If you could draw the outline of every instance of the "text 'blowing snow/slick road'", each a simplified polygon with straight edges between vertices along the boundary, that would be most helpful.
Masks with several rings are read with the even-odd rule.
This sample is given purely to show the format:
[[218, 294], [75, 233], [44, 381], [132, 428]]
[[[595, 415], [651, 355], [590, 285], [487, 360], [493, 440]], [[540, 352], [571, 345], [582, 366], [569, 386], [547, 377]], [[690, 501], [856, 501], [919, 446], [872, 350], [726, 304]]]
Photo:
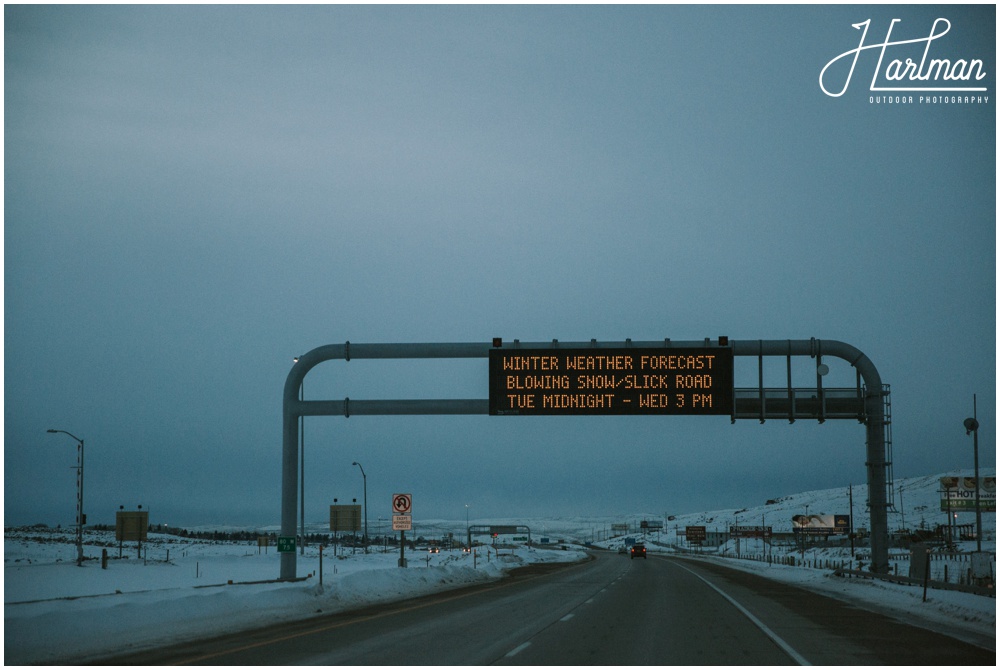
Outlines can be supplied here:
[[597, 552], [594, 560], [564, 568], [544, 567], [542, 574], [525, 574], [490, 585], [477, 587], [158, 650], [109, 662], [247, 665], [256, 664], [369, 665], [475, 665], [498, 664], [551, 665], [920, 665], [993, 664], [996, 653], [807, 591], [715, 565], [657, 557], [647, 561], [630, 561], [626, 555]]

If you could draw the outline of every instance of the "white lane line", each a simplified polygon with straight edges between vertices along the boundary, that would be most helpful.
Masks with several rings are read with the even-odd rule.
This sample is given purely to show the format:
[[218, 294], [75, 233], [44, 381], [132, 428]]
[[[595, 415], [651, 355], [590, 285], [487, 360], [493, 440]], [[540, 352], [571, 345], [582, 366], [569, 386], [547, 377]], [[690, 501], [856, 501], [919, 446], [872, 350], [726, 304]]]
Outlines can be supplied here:
[[525, 642], [518, 646], [513, 649], [504, 656], [509, 658], [516, 655], [531, 645], [531, 641]]
[[569, 613], [560, 619], [561, 622], [565, 622], [568, 621], [574, 617], [574, 613]]
[[674, 563], [694, 575], [718, 593], [743, 614], [766, 635], [773, 641], [798, 664], [804, 666], [811, 666], [809, 662], [762, 622], [734, 599], [703, 577], [685, 566]]

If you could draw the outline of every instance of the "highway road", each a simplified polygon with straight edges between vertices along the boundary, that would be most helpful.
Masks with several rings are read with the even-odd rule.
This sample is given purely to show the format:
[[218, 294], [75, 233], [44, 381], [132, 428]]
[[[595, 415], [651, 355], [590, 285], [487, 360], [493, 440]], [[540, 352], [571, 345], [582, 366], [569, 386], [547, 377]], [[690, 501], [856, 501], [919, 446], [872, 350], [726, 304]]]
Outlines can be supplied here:
[[320, 665], [756, 665], [995, 665], [995, 652], [803, 590], [709, 563], [654, 556], [644, 560], [597, 551], [593, 561], [553, 570], [549, 568], [492, 584], [280, 626], [106, 661], [113, 663]]

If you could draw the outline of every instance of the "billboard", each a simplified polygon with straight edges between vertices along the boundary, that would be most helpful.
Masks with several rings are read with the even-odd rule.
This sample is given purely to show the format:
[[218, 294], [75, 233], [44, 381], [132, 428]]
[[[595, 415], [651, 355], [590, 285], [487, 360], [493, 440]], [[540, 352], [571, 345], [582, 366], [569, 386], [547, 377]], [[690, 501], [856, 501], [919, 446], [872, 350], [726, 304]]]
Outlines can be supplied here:
[[772, 535], [772, 527], [768, 526], [730, 526], [730, 537], [753, 538], [759, 538], [770, 539]]
[[792, 529], [794, 533], [813, 535], [845, 535], [851, 532], [849, 515], [811, 514], [809, 515], [796, 515], [792, 517]]
[[[977, 482], [976, 477], [954, 476], [947, 476], [940, 479], [941, 489], [940, 511], [953, 512], [976, 511], [975, 505]], [[996, 491], [995, 476], [979, 477], [979, 484], [980, 512], [996, 512]]]

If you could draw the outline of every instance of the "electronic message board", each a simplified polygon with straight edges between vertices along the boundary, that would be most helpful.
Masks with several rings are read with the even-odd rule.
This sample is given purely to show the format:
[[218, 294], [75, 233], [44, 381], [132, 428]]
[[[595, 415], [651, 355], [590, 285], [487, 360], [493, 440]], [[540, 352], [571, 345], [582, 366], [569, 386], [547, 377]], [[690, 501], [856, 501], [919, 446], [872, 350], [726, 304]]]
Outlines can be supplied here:
[[361, 530], [361, 505], [351, 504], [353, 505], [330, 505], [330, 532], [356, 532]]
[[696, 348], [653, 348], [491, 349], [489, 353], [489, 414], [494, 415], [607, 415], [630, 414], [703, 415], [730, 415], [733, 408], [733, 350], [727, 347], [700, 347]]
[[149, 525], [149, 511], [116, 511], [116, 540], [120, 542], [125, 541], [143, 541], [147, 540], [148, 529]]

